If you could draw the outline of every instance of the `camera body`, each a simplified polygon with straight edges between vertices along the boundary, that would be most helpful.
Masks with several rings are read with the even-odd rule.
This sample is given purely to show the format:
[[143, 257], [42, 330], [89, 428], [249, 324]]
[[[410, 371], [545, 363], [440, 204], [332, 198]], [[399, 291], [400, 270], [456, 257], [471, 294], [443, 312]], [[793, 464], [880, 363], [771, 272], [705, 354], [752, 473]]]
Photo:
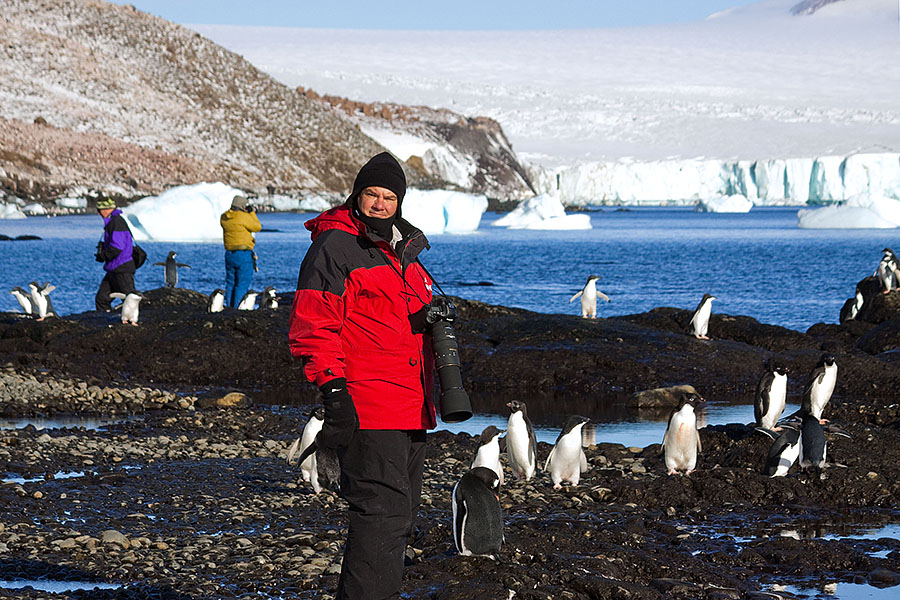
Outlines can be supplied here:
[[449, 423], [461, 422], [470, 418], [473, 413], [469, 398], [463, 387], [458, 347], [452, 324], [457, 316], [456, 308], [449, 299], [443, 296], [438, 296], [433, 298], [431, 303], [426, 307], [425, 320], [431, 335], [440, 386], [440, 411], [442, 421]]

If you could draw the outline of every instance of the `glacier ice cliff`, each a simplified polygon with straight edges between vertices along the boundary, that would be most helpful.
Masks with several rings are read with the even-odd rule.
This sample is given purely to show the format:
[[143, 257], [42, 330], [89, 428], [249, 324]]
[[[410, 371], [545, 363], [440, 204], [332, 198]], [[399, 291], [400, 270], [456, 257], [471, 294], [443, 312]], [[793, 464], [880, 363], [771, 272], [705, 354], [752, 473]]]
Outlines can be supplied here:
[[564, 205], [571, 206], [618, 204], [694, 204], [705, 199], [742, 195], [756, 205], [788, 205], [827, 204], [865, 195], [900, 199], [900, 153], [866, 153], [843, 156], [825, 156], [813, 158], [786, 158], [751, 160], [690, 159], [640, 162], [627, 160], [585, 163], [548, 170], [536, 169], [531, 178], [540, 192], [557, 192]]

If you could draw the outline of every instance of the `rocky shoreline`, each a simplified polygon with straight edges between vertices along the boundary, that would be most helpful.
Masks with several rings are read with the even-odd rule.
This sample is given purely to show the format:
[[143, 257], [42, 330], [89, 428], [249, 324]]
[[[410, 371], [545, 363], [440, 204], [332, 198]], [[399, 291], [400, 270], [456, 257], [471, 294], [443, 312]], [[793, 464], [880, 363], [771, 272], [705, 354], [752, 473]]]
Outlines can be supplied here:
[[[764, 358], [777, 354], [792, 364], [790, 395], [797, 396], [807, 369], [825, 348], [837, 354], [840, 383], [825, 415], [853, 436], [830, 438], [825, 480], [798, 473], [774, 480], [759, 474], [769, 441], [743, 423], [703, 428], [700, 469], [689, 476], [666, 476], [658, 444], [642, 448], [600, 443], [585, 449], [591, 467], [578, 486], [554, 491], [546, 472], [527, 483], [508, 482], [501, 495], [507, 537], [499, 561], [455, 555], [449, 523], [451, 489], [474, 455], [478, 440], [466, 434], [430, 433], [422, 507], [410, 551], [403, 591], [405, 598], [462, 599], [750, 598], [797, 597], [799, 589], [824, 589], [829, 584], [885, 587], [900, 584], [900, 543], [893, 534], [851, 537], [847, 534], [900, 525], [900, 387], [889, 351], [865, 352], [876, 329], [888, 340], [891, 322], [815, 326], [805, 334], [761, 324], [745, 317], [714, 315], [709, 342], [696, 341], [679, 330], [684, 311], [662, 308], [642, 315], [596, 320], [533, 313], [460, 300], [459, 333], [466, 385], [481, 412], [510, 397], [525, 399], [541, 419], [625, 397], [636, 390], [688, 382], [709, 399], [750, 398]], [[122, 326], [107, 315], [88, 313], [40, 322], [7, 313], [0, 316], [0, 416], [7, 418], [68, 415], [119, 416], [121, 421], [100, 428], [0, 429], [0, 470], [8, 480], [0, 486], [0, 580], [35, 579], [106, 582], [120, 587], [58, 594], [0, 587], [0, 598], [330, 598], [335, 589], [345, 525], [342, 501], [329, 489], [316, 496], [284, 458], [288, 445], [300, 432], [316, 396], [285, 350], [287, 311], [207, 314], [202, 293], [154, 289], [139, 327]], [[538, 457], [545, 459], [551, 447], [541, 442]]]

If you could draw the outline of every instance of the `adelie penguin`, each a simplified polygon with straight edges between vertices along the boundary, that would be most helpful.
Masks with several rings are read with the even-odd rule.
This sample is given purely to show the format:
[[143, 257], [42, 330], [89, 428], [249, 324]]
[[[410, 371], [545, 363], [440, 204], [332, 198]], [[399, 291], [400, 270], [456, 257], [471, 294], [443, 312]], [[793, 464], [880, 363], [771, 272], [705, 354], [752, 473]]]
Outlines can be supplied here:
[[779, 361], [770, 358], [766, 363], [766, 368], [757, 385], [754, 406], [754, 414], [756, 426], [773, 431], [784, 410], [786, 402], [787, 380], [787, 367]]
[[268, 286], [263, 291], [261, 295], [260, 306], [261, 309], [276, 310], [279, 305], [275, 287]]
[[833, 393], [836, 382], [838, 368], [833, 355], [829, 354], [823, 354], [809, 375], [804, 390], [801, 411], [810, 414], [824, 424], [823, 412]]
[[457, 551], [464, 556], [485, 556], [493, 559], [497, 558], [504, 538], [502, 513], [499, 501], [499, 478], [493, 470], [485, 467], [476, 467], [463, 475], [454, 487], [452, 494], [452, 520], [454, 540]]
[[708, 333], [709, 324], [711, 313], [711, 302], [717, 298], [707, 293], [702, 298], [691, 318], [689, 324], [689, 330], [691, 334], [698, 339], [709, 340]]
[[140, 303], [144, 298], [141, 294], [132, 292], [127, 294], [128, 295], [118, 292], [109, 293], [110, 298], [116, 298], [122, 300], [122, 304], [117, 308], [121, 308], [121, 320], [123, 324], [129, 324], [137, 326], [139, 319], [139, 309]]
[[180, 263], [175, 260], [177, 253], [174, 251], [170, 251], [165, 261], [166, 262], [157, 262], [153, 264], [156, 266], [164, 266], [164, 276], [165, 286], [172, 288], [177, 287], [178, 277], [178, 268], [192, 268], [188, 264]]
[[254, 310], [256, 302], [256, 298], [260, 293], [254, 290], [248, 290], [244, 295], [237, 306], [237, 310]]
[[210, 313], [220, 312], [224, 310], [224, 290], [217, 288], [210, 293], [207, 303], [207, 311]]
[[697, 423], [696, 408], [703, 400], [698, 394], [687, 392], [682, 394], [677, 407], [670, 415], [662, 444], [667, 472], [670, 476], [684, 470], [687, 476], [696, 469], [698, 455], [702, 448]]
[[580, 480], [580, 475], [588, 469], [587, 459], [582, 446], [582, 428], [590, 420], [580, 416], [571, 416], [567, 421], [547, 459], [544, 469], [549, 471], [555, 489], [561, 489], [563, 481], [577, 487]]
[[500, 460], [500, 454], [502, 449], [500, 437], [504, 432], [498, 429], [494, 426], [490, 425], [483, 430], [480, 436], [480, 444], [470, 468], [483, 467], [489, 468], [497, 474], [499, 479], [499, 485], [504, 485], [504, 478], [502, 466]]
[[513, 400], [507, 404], [511, 411], [508, 421], [506, 440], [506, 447], [511, 470], [516, 480], [524, 479], [529, 480], [534, 476], [537, 465], [536, 449], [537, 445], [536, 438], [532, 424], [527, 414], [525, 402]]
[[900, 261], [890, 248], [883, 248], [883, 256], [874, 274], [882, 284], [883, 293], [886, 294], [897, 288], [900, 281]]
[[775, 438], [769, 449], [763, 473], [770, 477], [782, 477], [786, 475], [801, 453], [801, 438], [800, 423], [782, 423], [780, 435], [768, 428], [762, 431]]
[[839, 323], [842, 324], [851, 320], [855, 320], [864, 303], [864, 297], [858, 285], [857, 286], [854, 298], [848, 299], [842, 307], [839, 316]]
[[41, 321], [50, 316], [58, 317], [52, 305], [49, 295], [56, 287], [48, 283], [44, 283], [43, 286], [34, 281], [29, 284], [30, 296], [32, 303], [32, 315], [37, 317], [37, 321]]
[[581, 295], [581, 309], [582, 317], [587, 318], [596, 318], [597, 302], [598, 296], [610, 303], [610, 298], [605, 294], [597, 290], [596, 285], [596, 281], [600, 279], [600, 276], [590, 275], [587, 280], [582, 290], [574, 294], [569, 301], [569, 304]]
[[[317, 448], [315, 452], [306, 457], [300, 465], [303, 480], [309, 482], [317, 495], [324, 487], [335, 487], [339, 478], [339, 469], [337, 456], [334, 450]], [[293, 462], [295, 456], [303, 454], [316, 438], [324, 423], [325, 414], [324, 407], [319, 406], [313, 412], [306, 424], [300, 438], [296, 439], [288, 450], [286, 459], [289, 464]], [[322, 485], [323, 480], [326, 485]]]
[[29, 293], [20, 287], [17, 286], [12, 289], [10, 293], [14, 296], [25, 314], [29, 316], [33, 314], [34, 306]]

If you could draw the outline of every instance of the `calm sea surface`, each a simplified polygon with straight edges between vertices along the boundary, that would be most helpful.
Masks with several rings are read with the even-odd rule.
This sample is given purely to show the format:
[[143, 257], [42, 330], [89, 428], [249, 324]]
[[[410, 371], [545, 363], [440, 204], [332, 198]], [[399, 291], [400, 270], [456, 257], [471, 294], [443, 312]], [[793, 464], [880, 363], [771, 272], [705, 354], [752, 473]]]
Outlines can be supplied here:
[[[854, 294], [855, 283], [874, 272], [885, 246], [900, 250], [897, 230], [798, 230], [795, 208], [756, 208], [748, 214], [703, 214], [688, 208], [641, 208], [626, 210], [607, 209], [591, 213], [593, 229], [582, 231], [524, 231], [490, 226], [500, 215], [487, 213], [478, 231], [466, 235], [430, 235], [431, 249], [422, 254], [422, 261], [449, 295], [548, 313], [580, 314], [579, 303], [568, 303], [590, 273], [602, 276], [597, 286], [613, 300], [598, 307], [600, 317], [643, 312], [662, 305], [692, 310], [705, 292], [717, 296], [713, 312], [751, 316], [762, 322], [803, 331], [816, 322], [836, 323], [842, 303]], [[96, 215], [0, 221], [0, 235], [40, 235], [41, 241], [0, 242], [0, 311], [20, 311], [9, 289], [36, 280], [57, 285], [51, 299], [61, 315], [93, 310], [93, 295], [104, 272], [92, 256], [103, 225]], [[253, 281], [255, 290], [271, 285], [281, 292], [294, 289], [301, 260], [310, 242], [303, 224], [314, 214], [260, 214], [264, 230], [256, 236], [260, 270]], [[193, 267], [180, 270], [179, 286], [207, 293], [224, 285], [223, 251], [220, 243], [145, 242], [149, 263], [138, 271], [136, 279], [139, 290], [163, 286], [163, 268], [149, 264], [163, 260], [170, 249], [178, 252], [178, 260]], [[600, 439], [641, 446], [660, 441], [665, 425], [658, 419], [620, 413], [595, 422]], [[707, 407], [705, 419], [708, 424], [752, 421], [752, 407]], [[496, 416], [484, 415], [485, 421], [472, 420], [463, 430], [476, 433]], [[600, 424], [604, 421], [632, 424], [622, 435]], [[538, 433], [546, 441], [555, 441], [556, 429]]]

